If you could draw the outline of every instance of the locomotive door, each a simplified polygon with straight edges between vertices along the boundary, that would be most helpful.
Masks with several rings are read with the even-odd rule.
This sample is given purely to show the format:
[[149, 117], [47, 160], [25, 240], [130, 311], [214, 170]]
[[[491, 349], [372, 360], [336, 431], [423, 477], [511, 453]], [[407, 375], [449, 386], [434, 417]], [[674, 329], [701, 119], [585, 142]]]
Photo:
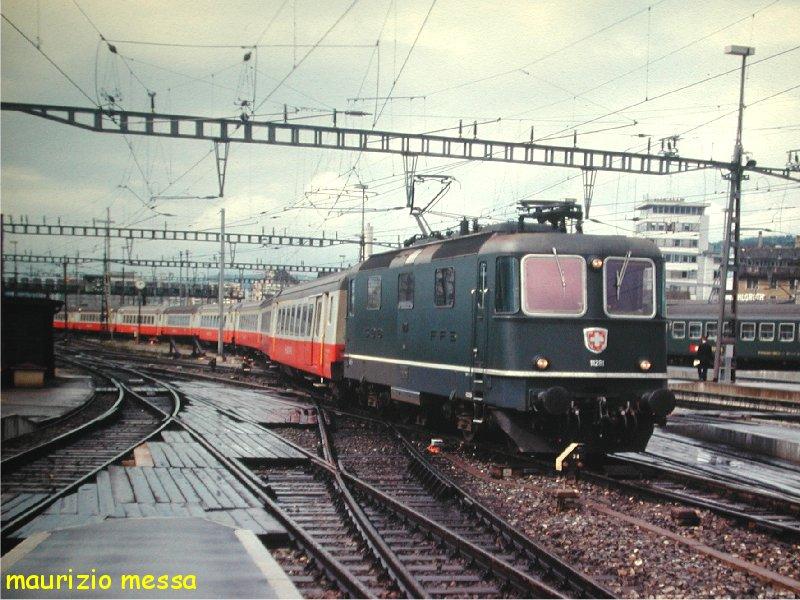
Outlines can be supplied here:
[[[472, 365], [473, 369], [483, 369], [487, 364], [489, 319], [488, 285], [487, 262], [481, 261], [478, 266], [477, 283], [473, 300], [473, 356]], [[482, 373], [475, 373], [473, 380], [483, 381]]]

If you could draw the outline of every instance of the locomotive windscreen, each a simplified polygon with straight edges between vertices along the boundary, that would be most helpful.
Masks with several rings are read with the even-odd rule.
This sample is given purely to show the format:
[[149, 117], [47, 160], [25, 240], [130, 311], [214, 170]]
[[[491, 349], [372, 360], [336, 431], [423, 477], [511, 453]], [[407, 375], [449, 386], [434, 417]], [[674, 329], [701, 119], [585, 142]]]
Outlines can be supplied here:
[[586, 265], [584, 257], [554, 254], [548, 255], [529, 255], [522, 258], [523, 308], [525, 313], [533, 315], [583, 315], [586, 309]]
[[655, 315], [655, 268], [653, 263], [650, 259], [622, 258], [610, 258], [606, 259], [604, 267], [605, 309], [607, 315], [651, 317]]

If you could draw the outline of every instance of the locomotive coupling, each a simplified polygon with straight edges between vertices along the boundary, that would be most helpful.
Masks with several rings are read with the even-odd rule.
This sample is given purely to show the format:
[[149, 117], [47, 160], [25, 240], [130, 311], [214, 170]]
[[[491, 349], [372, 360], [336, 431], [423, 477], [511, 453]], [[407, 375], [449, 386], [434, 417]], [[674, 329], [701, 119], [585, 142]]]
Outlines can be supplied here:
[[665, 389], [659, 389], [654, 391], [643, 394], [641, 398], [641, 404], [653, 414], [658, 417], [663, 418], [670, 414], [674, 409], [676, 405], [676, 398], [672, 391]]
[[568, 413], [572, 404], [572, 399], [568, 391], [564, 388], [560, 386], [555, 386], [539, 393], [534, 403], [537, 409], [551, 415], [563, 415]]

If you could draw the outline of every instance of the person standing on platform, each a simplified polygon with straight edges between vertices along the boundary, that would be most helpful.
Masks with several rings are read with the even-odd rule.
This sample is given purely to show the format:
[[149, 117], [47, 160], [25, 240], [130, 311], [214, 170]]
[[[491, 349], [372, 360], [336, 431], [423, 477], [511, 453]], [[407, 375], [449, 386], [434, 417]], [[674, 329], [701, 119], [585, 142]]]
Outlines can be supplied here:
[[696, 353], [696, 359], [699, 381], [707, 381], [707, 370], [712, 365], [713, 359], [713, 353], [712, 348], [706, 336], [703, 336], [698, 345]]

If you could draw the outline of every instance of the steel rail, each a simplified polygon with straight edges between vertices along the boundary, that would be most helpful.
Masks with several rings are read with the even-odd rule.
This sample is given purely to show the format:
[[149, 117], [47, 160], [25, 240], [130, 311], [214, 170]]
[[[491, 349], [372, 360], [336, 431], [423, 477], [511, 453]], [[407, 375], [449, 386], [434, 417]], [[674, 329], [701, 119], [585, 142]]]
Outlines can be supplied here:
[[[161, 432], [174, 418], [146, 400], [135, 394], [120, 383], [119, 385], [120, 395], [119, 404], [124, 398], [125, 394], [131, 394], [139, 400], [144, 402], [148, 410], [157, 412], [164, 416], [161, 422], [152, 430], [138, 440], [74, 481], [35, 503], [4, 525], [0, 531], [0, 536], [4, 542], [13, 538], [15, 532], [41, 514], [55, 502], [59, 499], [75, 491], [82, 485], [94, 479], [99, 472], [123, 458], [140, 445]], [[68, 438], [60, 437], [61, 445], [65, 445], [74, 437], [88, 432], [88, 428], [84, 427]], [[180, 409], [178, 396], [174, 396], [176, 404], [173, 415]], [[57, 447], [49, 443], [47, 449], [38, 448], [40, 452], [45, 452]], [[88, 370], [96, 369], [88, 364], [83, 363]], [[73, 363], [82, 364], [81, 361], [72, 360]], [[14, 460], [18, 455], [8, 460]]]
[[524, 535], [484, 505], [476, 498], [456, 484], [432, 465], [397, 428], [392, 427], [394, 433], [401, 442], [404, 448], [417, 466], [438, 489], [438, 493], [457, 499], [458, 503], [466, 510], [473, 512], [479, 519], [496, 531], [504, 539], [526, 555], [530, 563], [545, 571], [581, 597], [596, 598], [615, 598], [613, 592], [601, 585], [593, 579], [578, 571], [554, 554]]
[[[370, 590], [363, 586], [344, 564], [315, 542], [312, 536], [283, 511], [264, 490], [264, 485], [256, 475], [238, 461], [227, 457], [205, 439], [202, 434], [176, 414], [170, 421], [183, 429], [228, 470], [241, 483], [262, 502], [265, 507], [286, 529], [290, 537], [304, 550], [315, 559], [324, 572], [344, 591], [352, 597], [357, 598], [370, 597]], [[219, 410], [219, 408], [201, 399], [192, 397], [177, 389], [169, 383], [158, 379], [141, 371], [123, 366], [114, 367], [139, 375], [169, 390], [181, 402], [185, 399], [190, 399], [195, 402], [200, 402]], [[241, 420], [242, 416], [227, 412], [228, 416]], [[317, 463], [325, 466], [324, 460]]]
[[427, 595], [424, 589], [380, 535], [350, 491], [342, 475], [340, 464], [335, 460], [332, 440], [328, 434], [325, 422], [325, 414], [317, 405], [318, 419], [318, 430], [321, 440], [325, 460], [335, 467], [334, 477], [338, 488], [363, 536], [388, 573], [406, 595], [410, 598], [425, 598]]

